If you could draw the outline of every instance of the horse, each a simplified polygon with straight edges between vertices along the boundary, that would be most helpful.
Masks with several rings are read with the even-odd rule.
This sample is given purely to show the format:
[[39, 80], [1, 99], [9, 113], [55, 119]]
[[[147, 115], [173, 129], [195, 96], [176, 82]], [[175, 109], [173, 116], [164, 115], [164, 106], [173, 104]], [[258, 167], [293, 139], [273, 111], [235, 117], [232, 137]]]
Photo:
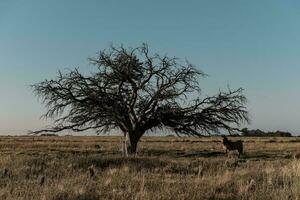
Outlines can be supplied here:
[[237, 150], [240, 156], [243, 152], [243, 142], [240, 140], [236, 141], [232, 141], [228, 140], [229, 139], [225, 136], [221, 136], [223, 137], [223, 144], [227, 154], [230, 150], [231, 151]]

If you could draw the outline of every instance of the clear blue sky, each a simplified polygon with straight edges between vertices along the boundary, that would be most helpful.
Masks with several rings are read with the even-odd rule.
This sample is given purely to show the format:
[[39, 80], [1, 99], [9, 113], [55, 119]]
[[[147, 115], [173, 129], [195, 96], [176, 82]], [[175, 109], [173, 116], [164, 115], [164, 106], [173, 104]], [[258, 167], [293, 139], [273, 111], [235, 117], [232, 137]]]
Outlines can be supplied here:
[[187, 58], [210, 76], [201, 82], [203, 86], [203, 93], [212, 94], [218, 92], [219, 88], [226, 89], [228, 84], [232, 88], [243, 87], [249, 100], [248, 105], [252, 120], [251, 128], [259, 128], [265, 130], [288, 130], [296, 134], [300, 132], [300, 12], [300, 1], [278, 0], [225, 0], [193, 0], [187, 1], [173, 0], [157, 1], [130, 0], [126, 1], [102, 0], [0, 0], [0, 133], [18, 133], [31, 129], [39, 128], [49, 123], [38, 118], [44, 111], [42, 106], [33, 95], [29, 85], [47, 78], [54, 77], [58, 69], [78, 67], [89, 69], [87, 58], [95, 55], [97, 51], [106, 48], [112, 43], [116, 45], [135, 46], [147, 41], [152, 51], [182, 58]]

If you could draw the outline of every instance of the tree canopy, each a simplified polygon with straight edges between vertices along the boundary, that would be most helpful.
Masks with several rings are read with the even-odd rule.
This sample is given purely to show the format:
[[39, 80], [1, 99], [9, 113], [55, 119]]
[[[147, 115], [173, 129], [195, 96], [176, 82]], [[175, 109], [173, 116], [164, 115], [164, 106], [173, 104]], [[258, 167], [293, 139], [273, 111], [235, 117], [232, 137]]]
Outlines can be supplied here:
[[56, 79], [46, 80], [33, 85], [33, 89], [36, 95], [41, 98], [47, 109], [44, 117], [54, 119], [54, 124], [52, 128], [35, 131], [35, 133], [48, 132], [58, 132], [63, 130], [82, 131], [90, 129], [94, 129], [99, 133], [115, 129], [121, 130], [124, 134], [129, 136], [130, 144], [130, 151], [135, 152], [139, 140], [146, 131], [169, 129], [180, 135], [199, 136], [203, 134], [217, 133], [222, 130], [233, 131], [244, 122], [249, 122], [248, 113], [245, 105], [246, 99], [241, 88], [235, 90], [221, 91], [213, 96], [207, 96], [202, 98], [199, 80], [207, 76], [188, 61], [184, 62], [174, 57], [162, 56], [158, 54], [149, 54], [148, 45], [144, 44], [136, 48], [112, 47], [107, 50], [100, 51], [96, 57], [89, 59], [95, 70], [88, 75], [81, 74], [78, 68], [65, 73], [59, 72]]

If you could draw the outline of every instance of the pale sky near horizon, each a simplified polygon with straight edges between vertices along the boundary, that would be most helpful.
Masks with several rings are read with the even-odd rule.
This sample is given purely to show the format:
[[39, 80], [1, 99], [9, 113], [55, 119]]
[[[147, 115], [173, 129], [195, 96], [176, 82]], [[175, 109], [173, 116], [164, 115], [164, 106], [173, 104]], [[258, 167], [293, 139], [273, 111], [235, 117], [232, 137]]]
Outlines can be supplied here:
[[137, 46], [144, 42], [148, 43], [151, 51], [187, 59], [210, 76], [201, 81], [204, 94], [210, 94], [217, 93], [219, 89], [226, 89], [228, 84], [232, 88], [243, 87], [249, 101], [248, 105], [252, 122], [248, 127], [265, 130], [279, 130], [290, 131], [294, 134], [300, 134], [300, 78], [300, 2], [295, 0], [253, 0], [249, 1], [239, 0], [191, 0], [187, 1], [173, 0], [158, 1], [132, 0], [125, 1], [85, 0], [0, 0], [0, 134], [24, 133], [28, 130], [38, 129], [50, 123], [39, 119], [44, 110], [42, 105], [33, 94], [29, 86], [46, 78], [54, 78], [57, 70], [78, 67], [88, 71], [91, 67], [88, 63], [87, 58], [95, 55], [100, 50], [106, 48], [111, 44], [129, 46]]

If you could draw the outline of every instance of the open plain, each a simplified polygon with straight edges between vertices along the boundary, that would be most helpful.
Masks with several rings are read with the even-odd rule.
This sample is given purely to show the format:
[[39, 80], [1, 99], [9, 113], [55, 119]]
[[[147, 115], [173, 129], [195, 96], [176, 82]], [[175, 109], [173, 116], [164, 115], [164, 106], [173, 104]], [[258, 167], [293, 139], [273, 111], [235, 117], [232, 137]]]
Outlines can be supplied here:
[[87, 200], [110, 199], [167, 199], [171, 200], [180, 199], [276, 199], [280, 200], [287, 199], [300, 199], [300, 144], [300, 138], [295, 137], [285, 138], [256, 138], [252, 137], [246, 138], [230, 137], [231, 140], [243, 139], [245, 153], [239, 158], [233, 155], [225, 155], [221, 141], [221, 137], [205, 137], [199, 138], [177, 137], [143, 137], [138, 147], [138, 155], [125, 158], [120, 153], [121, 137], [106, 136], [80, 137], [70, 136], [50, 137], [36, 136], [10, 137], [0, 137], [0, 199], [19, 200]]

